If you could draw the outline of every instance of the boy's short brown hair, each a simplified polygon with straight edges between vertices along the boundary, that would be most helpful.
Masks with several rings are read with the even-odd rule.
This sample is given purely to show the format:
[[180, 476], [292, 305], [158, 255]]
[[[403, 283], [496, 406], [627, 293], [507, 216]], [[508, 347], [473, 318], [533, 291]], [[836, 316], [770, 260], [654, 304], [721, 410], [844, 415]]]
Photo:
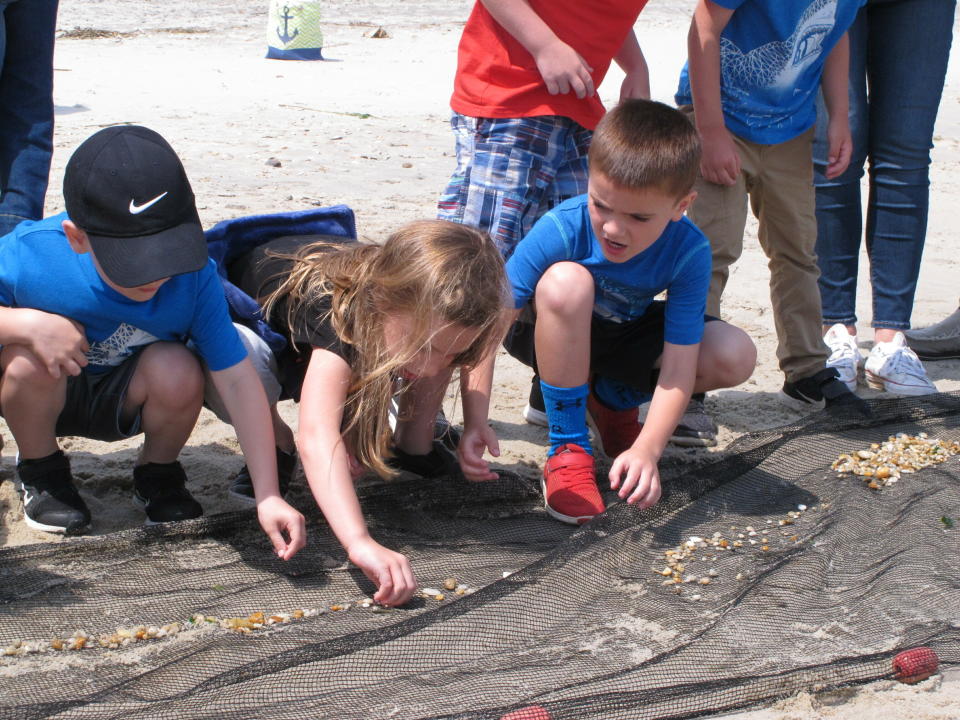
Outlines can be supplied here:
[[604, 116], [594, 132], [588, 156], [590, 173], [602, 173], [615, 184], [627, 189], [639, 189], [654, 187], [668, 194], [679, 198], [690, 192], [697, 177], [701, 154], [699, 137], [692, 123], [678, 110], [662, 103], [638, 99], [629, 99], [623, 101]]

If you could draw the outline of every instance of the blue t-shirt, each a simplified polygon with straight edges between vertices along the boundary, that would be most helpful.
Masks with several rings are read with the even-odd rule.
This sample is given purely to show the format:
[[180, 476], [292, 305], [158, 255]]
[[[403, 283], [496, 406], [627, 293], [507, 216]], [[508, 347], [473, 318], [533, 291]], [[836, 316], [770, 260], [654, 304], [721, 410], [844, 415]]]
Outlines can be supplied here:
[[[815, 103], [826, 58], [853, 22], [864, 0], [712, 0], [718, 5], [734, 11], [720, 37], [721, 81], [721, 101], [727, 128], [733, 133], [750, 141], [763, 144], [777, 144], [795, 138], [814, 125], [816, 117]], [[675, 99], [678, 105], [693, 103], [686, 64], [682, 71]]]
[[587, 195], [582, 195], [565, 201], [543, 216], [519, 243], [506, 265], [516, 308], [520, 308], [533, 297], [537, 283], [548, 268], [557, 262], [573, 261], [587, 268], [593, 277], [595, 285], [594, 316], [614, 322], [627, 322], [641, 317], [658, 294], [667, 290], [665, 314], [665, 340], [673, 344], [686, 345], [699, 343], [703, 332], [705, 308], [711, 273], [711, 248], [705, 235], [686, 217], [668, 224], [659, 238], [649, 247], [625, 263], [616, 263], [606, 260], [590, 223]]
[[140, 302], [125, 297], [108, 286], [97, 272], [90, 254], [77, 254], [70, 246], [61, 226], [65, 213], [36, 222], [21, 223], [13, 232], [0, 238], [0, 305], [15, 308], [32, 308], [68, 317], [83, 325], [89, 345], [87, 372], [101, 373], [119, 365], [143, 346], [158, 341], [193, 342], [197, 351], [213, 371], [229, 368], [245, 359], [246, 351], [230, 319], [222, 285], [212, 260], [200, 271], [172, 276], [150, 300]]

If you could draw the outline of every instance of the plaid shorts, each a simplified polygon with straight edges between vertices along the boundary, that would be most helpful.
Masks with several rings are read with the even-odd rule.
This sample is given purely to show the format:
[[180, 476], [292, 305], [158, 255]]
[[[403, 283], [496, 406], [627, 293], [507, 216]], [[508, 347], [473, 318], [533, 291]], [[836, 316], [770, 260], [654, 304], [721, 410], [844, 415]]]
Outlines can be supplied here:
[[556, 116], [498, 119], [468, 117], [454, 112], [450, 120], [456, 142], [457, 166], [438, 204], [438, 217], [480, 228], [491, 235], [504, 257], [509, 257], [516, 245], [542, 215], [559, 203], [587, 191], [587, 152], [593, 133], [568, 118]]

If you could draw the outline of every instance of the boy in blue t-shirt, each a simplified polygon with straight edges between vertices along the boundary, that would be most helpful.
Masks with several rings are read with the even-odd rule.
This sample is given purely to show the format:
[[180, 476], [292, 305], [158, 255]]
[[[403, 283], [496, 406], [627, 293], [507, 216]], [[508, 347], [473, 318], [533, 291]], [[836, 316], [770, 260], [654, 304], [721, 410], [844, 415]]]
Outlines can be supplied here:
[[[561, 521], [579, 525], [605, 509], [596, 482], [593, 452], [586, 422], [589, 411], [605, 453], [614, 461], [608, 478], [621, 497], [644, 508], [653, 505], [661, 495], [657, 463], [693, 393], [733, 386], [749, 378], [757, 355], [751, 339], [738, 328], [704, 315], [710, 272], [710, 248], [707, 239], [683, 214], [696, 197], [692, 189], [701, 157], [696, 130], [679, 111], [657, 102], [627, 99], [606, 115], [597, 127], [589, 152], [588, 194], [567, 200], [543, 216], [517, 246], [506, 267], [513, 291], [515, 321], [504, 343], [509, 353], [539, 373], [548, 421], [550, 448], [542, 479], [547, 512]], [[475, 438], [466, 432], [461, 445], [461, 465], [478, 477], [484, 469], [483, 449], [497, 447], [491, 432], [480, 430]], [[644, 425], [638, 423], [638, 395], [654, 392]], [[471, 422], [466, 427], [483, 428], [485, 423]], [[653, 299], [666, 290], [666, 301]]]
[[777, 356], [785, 379], [781, 396], [788, 405], [801, 410], [818, 409], [833, 403], [859, 404], [833, 368], [825, 366], [829, 354], [821, 336], [821, 301], [817, 284], [815, 196], [813, 186], [812, 144], [816, 94], [822, 89], [829, 113], [829, 163], [825, 173], [829, 179], [842, 173], [849, 162], [852, 145], [848, 117], [847, 85], [849, 58], [847, 31], [864, 0], [700, 0], [695, 10], [689, 36], [689, 62], [682, 72], [675, 102], [693, 118], [702, 140], [701, 176], [695, 186], [699, 199], [688, 215], [711, 240], [713, 264], [707, 312], [717, 316], [730, 268], [742, 251], [748, 196], [759, 223], [758, 240], [770, 261], [770, 291], [778, 340]]
[[259, 520], [282, 558], [289, 558], [304, 544], [304, 518], [279, 496], [270, 415], [263, 389], [230, 320], [221, 282], [208, 252], [188, 179], [175, 152], [158, 133], [137, 126], [115, 126], [99, 131], [82, 143], [68, 162], [64, 178], [66, 213], [35, 222], [25, 222], [0, 240], [0, 409], [19, 447], [17, 471], [27, 525], [38, 530], [74, 534], [87, 530], [91, 513], [74, 486], [68, 459], [58, 447], [57, 436], [74, 435], [109, 441], [145, 434], [133, 477], [135, 498], [144, 503], [148, 524], [199, 517], [203, 510], [185, 487], [186, 476], [177, 458], [194, 426], [204, 397], [204, 375], [199, 358], [184, 344], [191, 340], [236, 423], [237, 433], [257, 487]]

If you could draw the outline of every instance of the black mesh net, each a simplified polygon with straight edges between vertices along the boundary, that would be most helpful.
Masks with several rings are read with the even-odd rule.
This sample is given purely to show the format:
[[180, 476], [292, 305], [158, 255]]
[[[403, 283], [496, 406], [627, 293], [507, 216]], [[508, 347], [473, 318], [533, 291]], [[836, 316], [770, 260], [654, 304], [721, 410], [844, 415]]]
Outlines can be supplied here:
[[[401, 718], [522, 719], [691, 717], [750, 705], [805, 689], [869, 681], [890, 675], [892, 655], [905, 648], [930, 645], [945, 663], [960, 663], [960, 530], [947, 527], [960, 506], [960, 455], [876, 491], [829, 468], [834, 458], [901, 432], [960, 441], [960, 396], [940, 395], [918, 401], [873, 401], [871, 419], [822, 414], [802, 424], [744, 436], [714, 465], [665, 472], [666, 499], [648, 512], [615, 503], [604, 516], [576, 531], [545, 517], [536, 485], [513, 475], [491, 484], [413, 480], [364, 487], [362, 501], [375, 538], [409, 555], [422, 586], [444, 597], [419, 596], [401, 610], [366, 607], [372, 586], [345, 558], [321, 519], [311, 519], [309, 546], [288, 564], [276, 560], [251, 513], [228, 514], [168, 527], [0, 551], [0, 646], [17, 652], [0, 658], [0, 718]], [[665, 552], [693, 544], [683, 572], [698, 579], [677, 585], [664, 584]], [[141, 627], [154, 631], [176, 621], [179, 632], [102, 648], [98, 637]], [[71, 638], [78, 629], [90, 634], [84, 649], [23, 653], [24, 643]], [[234, 631], [212, 619], [248, 618], [258, 611], [277, 623]], [[211, 620], [186, 621], [200, 613]]]

